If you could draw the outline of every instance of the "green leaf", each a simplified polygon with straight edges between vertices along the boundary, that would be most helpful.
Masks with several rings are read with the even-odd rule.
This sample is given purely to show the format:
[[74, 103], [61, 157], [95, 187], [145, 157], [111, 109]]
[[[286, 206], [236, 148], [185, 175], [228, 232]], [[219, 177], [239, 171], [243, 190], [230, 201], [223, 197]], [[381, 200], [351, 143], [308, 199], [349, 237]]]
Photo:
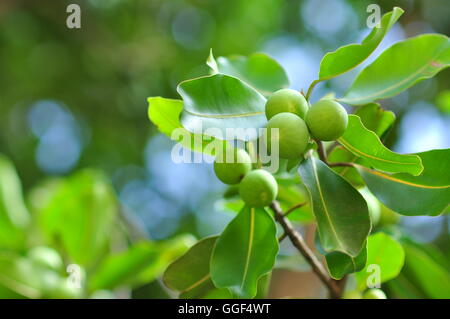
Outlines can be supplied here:
[[394, 122], [396, 117], [393, 112], [382, 109], [379, 104], [374, 103], [370, 103], [360, 107], [355, 110], [355, 115], [359, 116], [364, 126], [369, 130], [375, 132], [380, 138], [392, 126]]
[[191, 236], [180, 236], [167, 241], [159, 242], [142, 241], [134, 244], [125, 251], [118, 253], [112, 254], [105, 258], [91, 278], [89, 283], [91, 291], [102, 289], [111, 289], [122, 286], [128, 286], [135, 287], [152, 281], [159, 277], [171, 262], [185, 252], [193, 242]]
[[[218, 236], [213, 236], [201, 240], [191, 247], [187, 252], [172, 263], [165, 271], [163, 279], [166, 286], [173, 290], [180, 291], [180, 298], [202, 298], [216, 290], [212, 282], [210, 272], [210, 261], [213, 249]], [[225, 289], [224, 293], [227, 293], [229, 297], [229, 292]]]
[[371, 228], [370, 219], [366, 202], [360, 193], [355, 189], [344, 179], [332, 170], [321, 161], [311, 156], [301, 164], [299, 168], [299, 172], [303, 182], [310, 194], [312, 209], [317, 221], [321, 244], [326, 252], [338, 251], [354, 257], [358, 255], [363, 247]]
[[379, 267], [379, 276], [380, 284], [392, 279], [396, 277], [400, 272], [404, 264], [405, 254], [401, 244], [391, 237], [384, 233], [380, 232], [369, 236], [367, 243], [367, 260], [366, 267], [356, 274], [358, 288], [362, 290], [367, 287], [367, 281], [370, 276], [374, 276], [376, 274], [372, 268], [374, 264]]
[[258, 279], [272, 270], [278, 251], [278, 240], [276, 236], [276, 228], [275, 223], [271, 215], [264, 208], [252, 208], [245, 206], [233, 220], [228, 225], [218, 239], [214, 248], [211, 263], [211, 276], [215, 286], [219, 288], [228, 288], [236, 295], [243, 298], [253, 298], [257, 292]]
[[[240, 129], [257, 128], [263, 127], [266, 123], [264, 111], [266, 99], [254, 89], [247, 84], [234, 77], [221, 74], [217, 74], [210, 76], [202, 77], [180, 83], [177, 90], [183, 99], [184, 103], [184, 107], [181, 117], [181, 123], [187, 130], [193, 133], [201, 133], [221, 139], [226, 139], [226, 130], [230, 128]], [[256, 138], [258, 136], [253, 134], [248, 137], [241, 137], [240, 139], [247, 140]]]
[[448, 159], [450, 158], [450, 149], [434, 150], [416, 154], [421, 158], [424, 168], [422, 174], [418, 176], [412, 176], [408, 174], [401, 173], [397, 174], [386, 174], [360, 166], [357, 167], [369, 189], [382, 203], [396, 212], [405, 215], [436, 215], [441, 213], [449, 206], [450, 192], [450, 163]]
[[445, 268], [435, 261], [422, 249], [418, 245], [414, 245], [406, 242], [402, 242], [406, 255], [405, 265], [402, 273], [413, 281], [423, 291], [424, 291], [429, 298], [438, 299], [450, 299], [450, 272]]
[[367, 259], [367, 250], [366, 245], [356, 257], [352, 257], [346, 254], [339, 252], [332, 252], [325, 255], [328, 270], [332, 278], [337, 280], [341, 279], [346, 275], [352, 273], [357, 272], [361, 270], [365, 267]]
[[181, 143], [182, 146], [197, 152], [202, 152], [208, 155], [214, 155], [214, 148], [206, 147], [215, 141], [221, 147], [225, 147], [225, 142], [208, 136], [204, 136], [201, 134], [194, 134], [186, 130], [180, 123], [180, 115], [183, 109], [183, 101], [180, 100], [168, 99], [160, 97], [149, 97], [148, 100], [149, 104], [148, 115], [150, 120], [156, 125], [160, 132], [166, 135], [175, 141]]
[[341, 47], [333, 52], [327, 53], [322, 60], [320, 65], [319, 78], [320, 81], [332, 78], [351, 70], [364, 61], [378, 46], [390, 29], [404, 12], [401, 8], [394, 7], [393, 11], [386, 13], [382, 18], [379, 27], [375, 27], [370, 33], [362, 42], [361, 44], [352, 44]]
[[20, 180], [12, 163], [5, 157], [0, 154], [0, 248], [18, 249], [23, 248], [26, 233], [25, 229], [29, 224], [30, 220], [30, 216], [23, 199], [22, 190]]
[[[329, 163], [343, 162], [356, 163], [360, 162], [360, 158], [347, 150], [347, 149], [340, 145], [338, 145], [329, 153], [327, 158]], [[359, 173], [356, 168], [348, 166], [336, 166], [332, 167], [333, 171], [334, 171], [350, 182], [353, 186], [357, 187], [361, 187], [365, 185]]]
[[420, 157], [413, 155], [405, 155], [396, 153], [391, 151], [384, 146], [377, 135], [373, 132], [367, 129], [362, 123], [360, 118], [356, 115], [348, 115], [349, 121], [348, 126], [344, 134], [338, 141], [352, 153], [360, 157], [365, 158], [361, 165], [367, 165], [382, 171], [395, 173], [402, 172], [417, 175], [421, 173], [423, 169]]
[[340, 101], [346, 103], [354, 105], [360, 105], [370, 103], [379, 99], [389, 98], [398, 94], [424, 79], [430, 78], [450, 65], [450, 42], [447, 36], [438, 34], [425, 34], [399, 42], [395, 44], [383, 52], [374, 62], [361, 71], [345, 95]]
[[264, 53], [255, 53], [247, 57], [243, 56], [219, 57], [215, 60], [211, 53], [206, 64], [210, 66], [214, 73], [220, 73], [238, 78], [247, 83], [264, 95], [270, 94], [278, 90], [289, 86], [289, 80], [285, 71], [279, 63]]
[[115, 194], [112, 188], [101, 173], [93, 170], [82, 170], [67, 178], [35, 190], [35, 195], [39, 200], [39, 204], [36, 208], [40, 228], [47, 239], [53, 246], [61, 248], [71, 261], [84, 266], [91, 265], [101, 258], [102, 254], [108, 252], [109, 242], [117, 214], [117, 204]]

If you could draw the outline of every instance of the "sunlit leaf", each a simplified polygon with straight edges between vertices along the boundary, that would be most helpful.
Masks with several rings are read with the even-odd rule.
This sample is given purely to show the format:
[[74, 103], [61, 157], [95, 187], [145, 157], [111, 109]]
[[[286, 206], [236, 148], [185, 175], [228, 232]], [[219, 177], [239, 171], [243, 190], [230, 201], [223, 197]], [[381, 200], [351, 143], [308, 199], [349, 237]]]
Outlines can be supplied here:
[[356, 115], [349, 115], [348, 126], [343, 136], [338, 140], [344, 147], [357, 156], [364, 158], [363, 164], [383, 171], [396, 173], [403, 172], [415, 175], [421, 174], [423, 168], [420, 157], [416, 155], [405, 155], [396, 153], [391, 151], [384, 146], [377, 135], [373, 132], [367, 129], [362, 123], [360, 118]]
[[[211, 76], [202, 77], [180, 83], [177, 90], [183, 99], [184, 107], [181, 116], [181, 124], [189, 131], [193, 133], [203, 133], [221, 139], [227, 139], [226, 130], [231, 128], [238, 129], [260, 128], [264, 126], [266, 122], [264, 111], [266, 99], [254, 89], [247, 84], [234, 77], [221, 74], [216, 74]], [[253, 132], [248, 136], [239, 139], [247, 140], [256, 138], [258, 132]]]
[[214, 149], [206, 146], [211, 145], [212, 141], [223, 144], [225, 142], [200, 134], [194, 134], [186, 130], [180, 123], [180, 115], [183, 109], [183, 101], [180, 100], [168, 99], [160, 97], [148, 97], [149, 106], [148, 113], [149, 118], [157, 127], [160, 132], [166, 135], [186, 148], [194, 151], [206, 153], [208, 155], [214, 155]]
[[337, 251], [344, 253], [350, 256], [356, 257], [361, 251], [371, 228], [370, 219], [366, 202], [359, 192], [354, 188], [350, 184], [321, 161], [311, 156], [300, 165], [299, 170], [303, 182], [307, 188], [310, 194], [313, 211], [317, 221], [318, 229], [321, 245], [326, 252]]
[[364, 126], [369, 130], [375, 132], [380, 138], [392, 126], [396, 118], [393, 112], [382, 109], [379, 104], [374, 103], [370, 103], [359, 107], [356, 109], [355, 114], [359, 116]]
[[207, 64], [210, 66], [214, 73], [220, 73], [236, 77], [245, 82], [256, 89], [261, 93], [266, 95], [289, 86], [289, 80], [285, 71], [279, 63], [264, 53], [255, 53], [247, 57], [242, 56], [218, 57], [215, 61], [211, 54], [208, 59]]
[[369, 35], [363, 40], [361, 44], [352, 44], [341, 47], [335, 51], [326, 54], [322, 60], [320, 65], [319, 78], [321, 81], [335, 77], [354, 68], [364, 61], [378, 46], [390, 29], [404, 12], [401, 8], [395, 7], [392, 11], [385, 14], [381, 19], [379, 27], [373, 28]]
[[13, 165], [7, 158], [0, 154], [0, 248], [6, 248], [19, 249], [23, 247], [26, 233], [25, 229], [28, 225], [30, 221], [30, 216], [23, 200], [21, 182]]
[[181, 236], [167, 241], [157, 242], [144, 241], [134, 244], [125, 251], [118, 253], [112, 254], [105, 258], [91, 278], [90, 283], [90, 290], [93, 291], [100, 289], [111, 289], [122, 286], [138, 286], [152, 281], [161, 275], [170, 263], [186, 251], [192, 243], [193, 239], [189, 236]]
[[[211, 279], [210, 270], [210, 261], [213, 249], [218, 236], [202, 239], [193, 246], [182, 256], [173, 262], [165, 271], [163, 279], [166, 286], [172, 289], [180, 292], [180, 298], [203, 298], [212, 294], [216, 294], [215, 290], [219, 290], [213, 286]], [[230, 298], [230, 293], [225, 289], [225, 291], [221, 292], [227, 294]]]
[[450, 149], [434, 150], [416, 154], [421, 158], [424, 168], [422, 174], [418, 176], [414, 176], [402, 173], [396, 174], [388, 174], [373, 170], [360, 166], [358, 168], [365, 182], [370, 190], [382, 203], [396, 212], [405, 215], [436, 215], [441, 213], [449, 206], [450, 200], [450, 159]]
[[386, 50], [371, 64], [361, 71], [345, 95], [340, 101], [346, 103], [354, 105], [360, 105], [370, 103], [380, 99], [385, 99], [396, 95], [423, 80], [432, 77], [440, 71], [446, 68], [450, 65], [450, 42], [447, 36], [438, 34], [425, 34], [402, 41], [395, 44]]
[[49, 185], [47, 189], [38, 191], [45, 194], [45, 198], [41, 199], [39, 207], [35, 207], [40, 227], [47, 240], [53, 245], [62, 249], [72, 262], [85, 266], [96, 262], [108, 249], [108, 244], [117, 214], [117, 204], [115, 195], [113, 190], [102, 174], [93, 170], [83, 170], [71, 176]]
[[257, 208], [244, 207], [241, 211], [228, 225], [218, 239], [214, 248], [211, 263], [211, 275], [215, 286], [221, 288], [228, 288], [236, 295], [242, 298], [253, 298], [257, 292], [257, 286], [259, 278], [271, 271], [275, 263], [276, 256], [278, 251], [278, 241], [276, 235], [276, 228], [274, 220], [265, 209]]
[[[400, 243], [385, 233], [380, 232], [370, 235], [367, 241], [367, 260], [366, 267], [355, 275], [356, 277], [359, 289], [367, 288], [369, 279], [369, 284], [377, 284], [372, 282], [371, 278], [375, 281], [379, 279], [379, 284], [383, 283], [396, 277], [400, 272], [404, 263], [405, 253]], [[376, 278], [378, 274], [379, 278]]]

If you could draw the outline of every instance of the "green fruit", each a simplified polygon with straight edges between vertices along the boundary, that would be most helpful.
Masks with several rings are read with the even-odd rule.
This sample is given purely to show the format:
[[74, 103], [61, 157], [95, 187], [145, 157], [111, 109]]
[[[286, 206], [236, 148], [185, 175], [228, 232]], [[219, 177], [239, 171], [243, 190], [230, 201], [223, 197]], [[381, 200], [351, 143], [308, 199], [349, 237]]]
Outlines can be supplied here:
[[306, 123], [313, 137], [323, 141], [330, 141], [338, 139], [346, 130], [348, 122], [348, 116], [344, 107], [335, 101], [328, 99], [322, 99], [312, 106], [306, 114]]
[[262, 207], [270, 205], [275, 199], [277, 195], [278, 191], [278, 186], [276, 181], [274, 177], [269, 173], [261, 169], [257, 169], [252, 171], [247, 174], [241, 182], [239, 188], [239, 192], [241, 197], [246, 204], [252, 207]]
[[[301, 157], [306, 149], [309, 139], [309, 135], [307, 127], [304, 121], [296, 115], [291, 113], [279, 113], [270, 119], [267, 125], [266, 139], [268, 150], [272, 150], [273, 143], [278, 142], [279, 148], [279, 156], [283, 158], [292, 159]], [[270, 130], [278, 127], [278, 135]]]
[[346, 290], [342, 296], [342, 299], [362, 299], [362, 296], [360, 292], [356, 290], [348, 290], [347, 292]]
[[57, 251], [49, 247], [43, 246], [38, 246], [31, 249], [28, 253], [29, 258], [36, 264], [48, 269], [51, 269], [57, 271], [61, 271], [63, 267], [63, 262], [60, 256]]
[[249, 155], [246, 151], [242, 149], [235, 149], [227, 149], [227, 151], [219, 154], [217, 156], [214, 163], [214, 170], [216, 175], [223, 183], [232, 185], [233, 184], [238, 184], [245, 175], [252, 168], [251, 159]]
[[379, 223], [381, 212], [380, 202], [378, 200], [369, 190], [366, 186], [363, 188], [359, 189], [360, 194], [363, 196], [366, 201], [367, 204], [370, 217], [373, 226], [375, 226]]
[[371, 289], [368, 289], [363, 295], [363, 299], [387, 299], [387, 298], [386, 294], [380, 289], [375, 288]]
[[297, 91], [290, 89], [281, 89], [272, 94], [268, 99], [265, 106], [265, 111], [267, 119], [270, 120], [274, 115], [285, 112], [293, 113], [304, 119], [305, 115], [308, 110], [308, 103], [303, 95]]

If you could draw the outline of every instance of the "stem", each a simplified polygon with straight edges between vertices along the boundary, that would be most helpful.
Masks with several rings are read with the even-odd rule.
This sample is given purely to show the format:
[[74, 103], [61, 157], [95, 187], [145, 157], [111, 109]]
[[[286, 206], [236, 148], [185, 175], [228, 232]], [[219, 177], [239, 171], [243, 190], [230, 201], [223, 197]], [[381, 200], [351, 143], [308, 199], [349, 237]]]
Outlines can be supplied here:
[[315, 140], [318, 146], [318, 154], [320, 159], [326, 164], [328, 164], [326, 152], [325, 151], [322, 142], [319, 140]]
[[333, 163], [328, 163], [329, 168], [330, 167], [343, 166], [350, 167], [354, 167], [354, 164], [349, 162], [335, 162]]
[[314, 88], [320, 81], [318, 80], [314, 80], [310, 85], [308, 89], [307, 93], [305, 97], [308, 102], [310, 98], [310, 94], [311, 95]]
[[286, 217], [291, 213], [297, 209], [307, 204], [308, 203], [302, 202], [304, 203], [300, 203], [288, 209], [284, 214], [285, 218]]
[[302, 255], [311, 266], [313, 271], [319, 278], [327, 288], [329, 292], [331, 298], [340, 298], [342, 292], [337, 282], [330, 277], [322, 264], [307, 245], [303, 237], [295, 230], [290, 222], [284, 215], [278, 203], [279, 202], [274, 201], [270, 206], [275, 215], [275, 218], [282, 227], [292, 243]]

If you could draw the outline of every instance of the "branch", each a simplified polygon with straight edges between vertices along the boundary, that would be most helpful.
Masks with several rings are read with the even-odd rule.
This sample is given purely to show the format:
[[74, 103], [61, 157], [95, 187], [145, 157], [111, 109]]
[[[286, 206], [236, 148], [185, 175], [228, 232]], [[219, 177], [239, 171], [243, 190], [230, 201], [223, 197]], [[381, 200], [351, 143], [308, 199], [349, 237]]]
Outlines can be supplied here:
[[343, 166], [350, 167], [355, 167], [354, 163], [348, 162], [335, 162], [333, 163], [328, 163], [328, 166], [331, 167]]
[[322, 143], [320, 140], [315, 140], [318, 146], [318, 147], [317, 151], [320, 159], [321, 160], [326, 164], [328, 165], [327, 156]]
[[302, 255], [311, 266], [314, 272], [325, 285], [329, 291], [331, 298], [340, 298], [342, 292], [337, 282], [330, 277], [322, 264], [307, 245], [303, 237], [295, 230], [290, 222], [284, 215], [278, 203], [279, 202], [274, 201], [270, 206], [275, 215], [275, 218], [282, 227], [292, 243]]

